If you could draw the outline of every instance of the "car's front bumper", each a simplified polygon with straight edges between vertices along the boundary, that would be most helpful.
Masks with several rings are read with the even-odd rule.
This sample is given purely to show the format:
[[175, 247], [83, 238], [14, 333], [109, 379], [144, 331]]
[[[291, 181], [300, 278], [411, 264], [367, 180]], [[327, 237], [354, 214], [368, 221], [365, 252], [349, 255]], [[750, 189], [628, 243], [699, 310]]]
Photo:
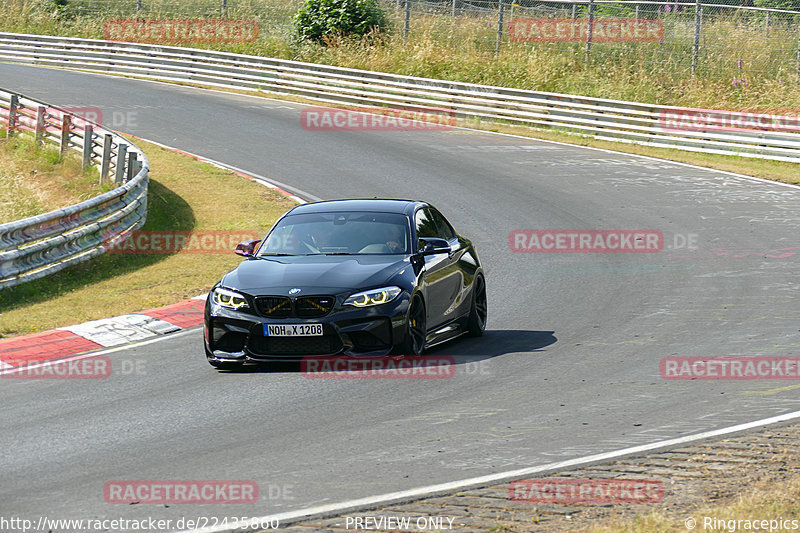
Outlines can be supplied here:
[[[266, 318], [254, 312], [236, 311], [214, 305], [210, 300], [206, 302], [204, 333], [207, 358], [212, 362], [233, 363], [276, 361], [296, 361], [308, 356], [320, 356], [342, 354], [352, 356], [373, 356], [390, 354], [394, 346], [402, 342], [406, 333], [405, 323], [410, 298], [405, 292], [387, 304], [365, 308], [341, 306], [339, 299], [331, 312], [320, 318]], [[268, 337], [263, 334], [263, 324], [322, 324], [324, 335], [308, 337]]]

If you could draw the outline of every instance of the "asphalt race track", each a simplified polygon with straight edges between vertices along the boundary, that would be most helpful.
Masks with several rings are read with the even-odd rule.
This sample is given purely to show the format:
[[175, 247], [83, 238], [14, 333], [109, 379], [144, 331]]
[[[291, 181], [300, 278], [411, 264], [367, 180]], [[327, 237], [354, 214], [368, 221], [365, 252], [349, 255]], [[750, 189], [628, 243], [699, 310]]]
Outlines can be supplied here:
[[[145, 371], [101, 380], [0, 380], [0, 515], [36, 518], [257, 516], [461, 479], [642, 444], [800, 410], [798, 390], [787, 381], [667, 381], [659, 376], [659, 360], [665, 356], [798, 355], [800, 351], [799, 279], [800, 189], [661, 161], [521, 138], [462, 130], [419, 132], [313, 132], [300, 127], [301, 104], [81, 73], [0, 64], [0, 86], [62, 106], [99, 106], [108, 126], [242, 168], [325, 199], [370, 196], [425, 199], [437, 206], [463, 234], [474, 240], [486, 269], [490, 308], [487, 334], [479, 340], [460, 340], [432, 351], [436, 354], [462, 356], [455, 378], [440, 380], [309, 380], [290, 368], [242, 373], [219, 373], [205, 362], [200, 328], [110, 354], [111, 359], [138, 362]], [[103, 487], [108, 480], [255, 480], [261, 489], [260, 502], [250, 505], [111, 505], [104, 502]], [[508, 246], [511, 230], [530, 229], [654, 229], [664, 232], [664, 251], [646, 254], [513, 253]], [[678, 246], [694, 238], [696, 250]]]

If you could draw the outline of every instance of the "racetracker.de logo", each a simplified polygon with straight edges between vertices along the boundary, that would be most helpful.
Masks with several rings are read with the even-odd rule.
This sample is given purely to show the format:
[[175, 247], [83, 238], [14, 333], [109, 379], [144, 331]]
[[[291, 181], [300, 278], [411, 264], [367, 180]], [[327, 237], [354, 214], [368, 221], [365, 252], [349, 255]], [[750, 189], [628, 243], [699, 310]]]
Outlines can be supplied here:
[[117, 480], [104, 483], [104, 500], [110, 504], [251, 504], [258, 502], [259, 492], [259, 486], [253, 481], [229, 480], [222, 481], [142, 480]]
[[439, 131], [452, 129], [455, 125], [455, 115], [453, 110], [436, 108], [413, 107], [393, 108], [367, 107], [334, 108], [322, 107], [309, 107], [301, 110], [301, 125], [303, 129], [311, 131]]
[[666, 132], [683, 132], [687, 131], [698, 132], [712, 131], [741, 132], [777, 132], [800, 133], [800, 110], [787, 110], [775, 113], [763, 113], [747, 111], [713, 110], [689, 108], [669, 108], [663, 110], [659, 115], [659, 127]]
[[231, 253], [239, 242], [258, 239], [257, 233], [244, 230], [240, 231], [218, 230], [192, 231], [158, 230], [135, 230], [122, 238], [105, 245], [106, 251], [110, 253], [123, 254], [160, 254], [183, 253]]
[[392, 356], [362, 357], [356, 358], [345, 356], [306, 356], [301, 361], [301, 373], [305, 378], [314, 379], [446, 379], [455, 376], [455, 362], [453, 357], [447, 356]]
[[[521, 18], [511, 20], [509, 34], [512, 41], [531, 42], [584, 42], [588, 41], [589, 25], [588, 20], [546, 18], [542, 19], [533, 19]], [[665, 34], [662, 21], [655, 19], [615, 18], [594, 18], [591, 31], [591, 42], [660, 42]]]
[[652, 503], [661, 501], [664, 497], [663, 482], [657, 480], [643, 479], [575, 479], [546, 478], [513, 481], [509, 486], [509, 496], [510, 500], [538, 503]]
[[757, 356], [685, 357], [670, 356], [661, 359], [659, 367], [661, 378], [668, 380], [800, 380], [800, 356], [771, 356], [767, 357]]
[[258, 39], [258, 23], [253, 20], [186, 19], [155, 20], [118, 19], [107, 21], [104, 25], [104, 36], [106, 40], [117, 41], [166, 44], [171, 43], [193, 43], [197, 44], [218, 43], [237, 43], [252, 42]]
[[525, 253], [653, 253], [662, 251], [664, 239], [660, 230], [640, 229], [594, 230], [559, 230], [551, 229], [549, 230], [515, 230], [509, 233], [509, 247], [512, 252]]
[[81, 359], [77, 359], [46, 361], [26, 361], [19, 363], [12, 371], [1, 373], [0, 377], [7, 379], [102, 379], [110, 376], [112, 367], [110, 358], [106, 356], [97, 356]]

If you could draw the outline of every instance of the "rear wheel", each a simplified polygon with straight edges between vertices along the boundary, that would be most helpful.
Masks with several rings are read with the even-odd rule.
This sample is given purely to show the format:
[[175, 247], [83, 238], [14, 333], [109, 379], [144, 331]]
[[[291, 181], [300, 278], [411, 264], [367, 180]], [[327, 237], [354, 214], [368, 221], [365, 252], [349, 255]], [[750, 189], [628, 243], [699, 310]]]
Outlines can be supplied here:
[[473, 337], [478, 337], [482, 336], [485, 330], [488, 310], [485, 280], [482, 276], [478, 276], [474, 283], [472, 303], [468, 321], [468, 334]]
[[414, 296], [410, 305], [406, 322], [406, 332], [404, 341], [398, 348], [398, 352], [403, 355], [421, 355], [424, 350], [427, 335], [425, 307], [421, 297]]

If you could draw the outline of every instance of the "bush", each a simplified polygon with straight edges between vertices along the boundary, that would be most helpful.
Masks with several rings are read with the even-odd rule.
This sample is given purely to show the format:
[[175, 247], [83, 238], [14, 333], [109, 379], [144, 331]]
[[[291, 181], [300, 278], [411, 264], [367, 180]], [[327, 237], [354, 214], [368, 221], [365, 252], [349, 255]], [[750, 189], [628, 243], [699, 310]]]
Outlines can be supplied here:
[[388, 21], [385, 13], [376, 0], [306, 0], [305, 4], [299, 9], [294, 18], [297, 35], [301, 40], [309, 40], [317, 42], [325, 42], [327, 37], [359, 37], [364, 35], [384, 32], [388, 27]]

